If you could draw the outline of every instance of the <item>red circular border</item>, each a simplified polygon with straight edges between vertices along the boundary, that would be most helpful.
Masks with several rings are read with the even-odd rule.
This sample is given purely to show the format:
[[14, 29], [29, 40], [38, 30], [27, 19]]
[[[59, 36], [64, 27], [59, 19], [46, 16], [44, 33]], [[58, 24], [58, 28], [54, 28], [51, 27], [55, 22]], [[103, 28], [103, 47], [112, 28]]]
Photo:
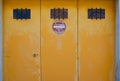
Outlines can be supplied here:
[[[63, 34], [65, 32], [66, 28], [66, 24], [61, 20], [57, 20], [53, 23], [52, 27], [53, 31], [57, 34]], [[64, 24], [65, 28], [65, 30], [63, 32], [59, 33], [55, 32], [54, 27], [56, 23], [60, 24], [58, 23]]]

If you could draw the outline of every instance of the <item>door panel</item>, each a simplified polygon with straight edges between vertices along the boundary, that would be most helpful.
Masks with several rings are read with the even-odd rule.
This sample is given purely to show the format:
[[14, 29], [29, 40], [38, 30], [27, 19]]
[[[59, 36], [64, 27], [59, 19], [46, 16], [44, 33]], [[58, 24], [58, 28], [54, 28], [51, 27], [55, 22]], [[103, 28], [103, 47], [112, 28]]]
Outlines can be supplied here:
[[[115, 0], [77, 0], [62, 0], [40, 0], [25, 0], [3, 0], [3, 81], [59, 81], [115, 81]], [[54, 8], [59, 8], [63, 9], [64, 8], [68, 9], [68, 19], [59, 19], [66, 23], [66, 29], [64, 33], [60, 34], [55, 33], [52, 28], [53, 24], [57, 19], [50, 19], [50, 10]], [[13, 8], [27, 8], [31, 9], [31, 19], [25, 20], [26, 19], [20, 20], [13, 19]], [[88, 8], [105, 8], [105, 19], [88, 19]]]
[[[115, 0], [96, 0], [90, 1], [92, 0], [86, 0], [86, 2], [83, 0], [81, 1], [79, 1], [79, 5], [78, 9], [79, 13], [79, 22], [78, 20], [79, 26], [79, 47], [80, 45], [79, 51], [80, 49], [79, 54], [80, 58], [79, 62], [80, 66], [80, 70], [79, 81], [115, 81], [115, 67], [116, 69], [115, 60]], [[87, 12], [89, 8], [104, 8], [105, 10], [105, 19], [88, 19], [88, 12]]]
[[[40, 79], [40, 58], [39, 56], [40, 52], [40, 14], [40, 1], [38, 0], [18, 0], [20, 1], [14, 0], [3, 0], [3, 81], [39, 81]], [[27, 8], [31, 9], [31, 19], [27, 20], [23, 19], [24, 20], [18, 19], [20, 20], [13, 19], [13, 9], [17, 9], [15, 8]], [[35, 53], [36, 55], [36, 56], [34, 55]]]
[[[77, 26], [76, 21], [77, 23], [77, 18], [76, 1], [74, 0], [69, 1], [67, 0], [42, 0], [41, 3], [41, 55], [42, 73], [42, 81], [74, 81], [76, 76], [76, 64], [77, 46]], [[66, 25], [66, 29], [64, 33], [59, 35], [54, 32], [52, 28], [52, 24], [56, 21], [55, 19], [51, 19], [50, 16], [50, 9], [54, 9], [52, 8], [64, 8], [68, 9], [68, 19], [64, 19], [63, 21], [64, 21]]]

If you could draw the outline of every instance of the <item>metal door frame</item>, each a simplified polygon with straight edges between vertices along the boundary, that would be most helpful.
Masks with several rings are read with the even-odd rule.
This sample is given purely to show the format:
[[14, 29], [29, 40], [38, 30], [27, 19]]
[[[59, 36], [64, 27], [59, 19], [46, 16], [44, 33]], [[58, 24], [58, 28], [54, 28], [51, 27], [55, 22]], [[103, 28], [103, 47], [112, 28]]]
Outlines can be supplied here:
[[[119, 44], [120, 38], [120, 1], [118, 0], [116, 0], [116, 81], [120, 81], [120, 50], [119, 52], [120, 48], [120, 42]], [[0, 0], [0, 81], [3, 81], [2, 68], [3, 67], [2, 64], [2, 0]]]
[[120, 48], [120, 42], [119, 44], [120, 38], [120, 1], [118, 0], [116, 0], [116, 81], [120, 81], [120, 50], [119, 52]]

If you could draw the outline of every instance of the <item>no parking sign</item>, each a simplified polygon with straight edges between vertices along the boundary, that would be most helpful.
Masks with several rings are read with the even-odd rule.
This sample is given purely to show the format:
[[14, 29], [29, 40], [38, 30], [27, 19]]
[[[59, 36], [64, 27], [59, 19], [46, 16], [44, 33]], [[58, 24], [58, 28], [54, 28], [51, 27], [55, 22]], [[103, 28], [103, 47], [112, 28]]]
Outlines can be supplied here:
[[61, 34], [64, 33], [65, 29], [66, 31], [66, 25], [62, 20], [58, 20], [54, 22], [52, 27], [53, 31], [57, 34]]

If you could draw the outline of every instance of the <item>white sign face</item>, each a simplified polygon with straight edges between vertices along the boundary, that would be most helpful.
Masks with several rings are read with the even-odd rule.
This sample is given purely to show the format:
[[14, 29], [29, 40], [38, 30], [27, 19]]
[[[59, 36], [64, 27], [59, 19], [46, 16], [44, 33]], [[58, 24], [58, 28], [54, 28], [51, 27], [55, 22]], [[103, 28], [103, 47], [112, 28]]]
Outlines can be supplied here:
[[64, 33], [65, 29], [66, 31], [66, 25], [63, 21], [59, 20], [58, 20], [54, 22], [52, 27], [54, 32], [57, 34], [61, 34]]

